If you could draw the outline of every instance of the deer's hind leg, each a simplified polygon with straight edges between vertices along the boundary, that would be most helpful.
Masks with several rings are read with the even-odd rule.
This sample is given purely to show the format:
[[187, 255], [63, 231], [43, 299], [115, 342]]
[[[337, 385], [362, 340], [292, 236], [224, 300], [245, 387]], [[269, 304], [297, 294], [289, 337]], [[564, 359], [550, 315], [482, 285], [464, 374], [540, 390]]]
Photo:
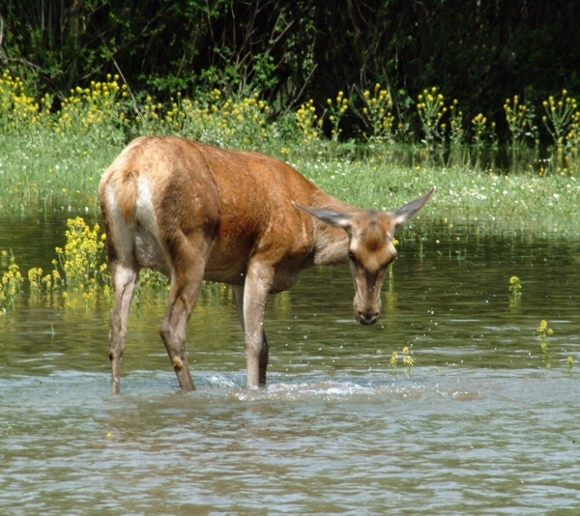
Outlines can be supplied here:
[[198, 298], [202, 283], [209, 245], [207, 241], [200, 238], [196, 241], [191, 241], [182, 236], [178, 239], [171, 242], [167, 246], [171, 251], [171, 287], [166, 311], [160, 332], [179, 383], [182, 390], [194, 390], [195, 388], [189, 369], [185, 345], [187, 323]]
[[110, 263], [111, 275], [114, 293], [114, 305], [111, 317], [109, 337], [109, 357], [112, 366], [111, 377], [112, 393], [117, 395], [120, 391], [120, 375], [121, 361], [125, 347], [125, 342], [127, 330], [127, 324], [131, 300], [134, 292], [139, 272], [139, 267], [135, 261], [122, 262], [113, 259]]

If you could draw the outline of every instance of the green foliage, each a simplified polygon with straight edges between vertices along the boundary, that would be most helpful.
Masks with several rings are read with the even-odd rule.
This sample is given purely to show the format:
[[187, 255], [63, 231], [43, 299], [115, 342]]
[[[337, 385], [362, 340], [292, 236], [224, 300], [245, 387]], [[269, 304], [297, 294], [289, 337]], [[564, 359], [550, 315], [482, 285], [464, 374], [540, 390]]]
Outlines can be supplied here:
[[509, 280], [509, 292], [512, 297], [516, 298], [522, 296], [521, 292], [522, 288], [520, 280], [517, 276], [511, 276]]
[[[176, 0], [172, 1], [140, 0], [61, 2], [5, 0], [2, 9], [2, 43], [0, 63], [29, 87], [29, 95], [37, 99], [49, 93], [47, 106], [56, 109], [74, 87], [87, 88], [107, 74], [120, 76], [132, 101], [150, 96], [164, 103], [178, 94], [200, 100], [216, 87], [227, 98], [239, 99], [259, 93], [277, 115], [286, 114], [312, 99], [319, 114], [326, 108], [327, 98], [334, 99], [338, 91], [371, 91], [376, 83], [389, 92], [389, 111], [395, 115], [395, 128], [404, 135], [413, 124], [408, 115], [414, 106], [407, 104], [429, 85], [436, 84], [444, 97], [459, 99], [466, 121], [483, 112], [488, 120], [500, 120], [504, 98], [523, 97], [530, 104], [537, 104], [565, 86], [577, 97], [580, 93], [580, 77], [576, 65], [580, 56], [579, 3], [567, 0], [553, 4], [520, 0], [499, 0], [491, 4], [475, 0], [430, 2], [376, 1], [349, 4], [349, 9], [337, 9], [335, 3], [318, 0], [250, 0], [242, 3], [234, 0]], [[343, 122], [340, 128], [325, 124], [343, 139], [357, 138], [360, 124]], [[512, 140], [520, 126], [498, 124], [501, 139]], [[372, 129], [380, 128], [380, 122], [363, 116], [366, 135], [380, 137]], [[424, 125], [427, 139], [434, 137], [435, 125]], [[549, 138], [553, 125], [543, 129], [540, 138]], [[350, 105], [349, 115], [364, 107]]]
[[449, 123], [449, 139], [451, 147], [460, 147], [466, 143], [466, 130], [463, 123], [463, 111], [458, 109], [458, 102], [455, 98], [449, 109], [450, 114]]
[[516, 311], [520, 308], [522, 292], [522, 288], [520, 280], [517, 276], [511, 276], [509, 280], [509, 287], [508, 289], [510, 296], [509, 304], [512, 311]]
[[9, 70], [5, 70], [0, 77], [0, 133], [21, 133], [41, 124], [47, 120], [49, 116], [50, 99], [48, 95], [44, 96], [39, 102], [29, 93], [22, 79], [13, 76]]
[[89, 87], [85, 88], [78, 87], [71, 89], [70, 95], [63, 100], [57, 116], [50, 119], [57, 134], [62, 133], [74, 134], [100, 142], [104, 140], [112, 142], [123, 141], [122, 125], [129, 107], [127, 100], [127, 87], [118, 85], [119, 76], [108, 75], [105, 82], [91, 82]]
[[344, 97], [344, 93], [340, 90], [335, 99], [329, 98], [327, 99], [328, 113], [328, 119], [331, 125], [331, 137], [332, 141], [337, 142], [342, 131], [340, 124], [349, 105], [348, 99]]
[[56, 248], [59, 264], [64, 274], [64, 282], [67, 287], [85, 289], [98, 282], [105, 268], [102, 263], [104, 244], [104, 235], [100, 233], [100, 227], [96, 223], [92, 230], [80, 216], [75, 218], [67, 220], [66, 241], [64, 248]]
[[486, 143], [486, 138], [488, 134], [488, 120], [481, 112], [472, 119], [473, 133], [473, 143], [476, 148], [483, 148]]
[[317, 116], [313, 100], [312, 99], [307, 102], [302, 104], [296, 112], [295, 115], [295, 123], [298, 136], [302, 144], [308, 144], [316, 141], [322, 137], [322, 122], [324, 121]]
[[81, 296], [87, 309], [94, 304], [97, 291], [107, 280], [105, 274], [107, 267], [103, 261], [104, 235], [100, 233], [100, 229], [98, 223], [91, 229], [80, 216], [67, 221], [66, 242], [64, 249], [56, 248], [58, 259], [53, 261], [54, 265], [62, 270], [63, 275], [56, 273], [55, 277], [62, 277], [62, 283], [66, 290], [63, 295], [65, 299], [65, 305], [75, 307], [78, 295]]
[[[36, 101], [21, 82], [4, 72], [0, 90], [5, 108], [1, 113], [4, 133], [0, 141], [0, 176], [3, 188], [0, 192], [0, 211], [65, 210], [77, 213], [98, 213], [97, 186], [99, 178], [128, 140], [137, 135], [152, 133], [177, 134], [225, 147], [256, 150], [287, 160], [329, 192], [355, 204], [374, 208], [379, 200], [406, 201], [403, 194], [426, 190], [435, 184], [440, 188], [435, 205], [445, 215], [477, 217], [481, 220], [506, 220], [510, 226], [522, 221], [547, 227], [565, 221], [567, 227], [574, 219], [578, 202], [576, 178], [580, 173], [580, 157], [578, 153], [580, 112], [574, 106], [567, 129], [566, 146], [558, 148], [544, 160], [535, 150], [527, 154], [523, 148], [518, 153], [518, 171], [527, 174], [503, 177], [506, 169], [495, 165], [495, 124], [482, 114], [475, 117], [470, 131], [462, 126], [463, 114], [455, 100], [445, 111], [444, 100], [437, 87], [430, 87], [417, 105], [411, 105], [409, 112], [434, 127], [430, 147], [404, 144], [408, 138], [390, 107], [387, 91], [377, 84], [373, 91], [348, 98], [338, 92], [326, 104], [326, 110], [319, 110], [312, 98], [282, 118], [275, 116], [273, 107], [257, 93], [243, 97], [229, 96], [217, 88], [194, 100], [179, 93], [164, 103], [151, 97], [136, 98], [114, 75], [93, 83], [87, 88], [72, 88], [61, 109], [53, 112], [47, 111], [43, 97]], [[358, 140], [340, 141], [341, 130], [351, 121], [357, 112], [369, 132]], [[562, 176], [538, 185], [539, 176]], [[394, 185], [407, 185], [393, 196]], [[332, 129], [329, 136], [325, 136], [324, 127]], [[527, 104], [526, 111], [534, 111], [534, 106]]]

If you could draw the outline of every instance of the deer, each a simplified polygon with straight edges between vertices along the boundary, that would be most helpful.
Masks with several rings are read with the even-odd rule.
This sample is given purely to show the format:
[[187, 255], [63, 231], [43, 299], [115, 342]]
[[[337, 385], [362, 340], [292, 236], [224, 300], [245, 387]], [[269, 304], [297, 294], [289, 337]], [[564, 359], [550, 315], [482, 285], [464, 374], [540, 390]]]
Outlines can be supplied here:
[[160, 332], [180, 387], [184, 391], [195, 390], [185, 348], [187, 322], [194, 308], [204, 280], [229, 285], [244, 335], [247, 370], [247, 389], [265, 387], [269, 352], [264, 326], [265, 311], [269, 294], [289, 289], [297, 282], [300, 271], [313, 266], [349, 263], [355, 290], [353, 305], [355, 320], [368, 327], [378, 321], [381, 308], [381, 288], [387, 268], [398, 255], [393, 243], [395, 231], [422, 209], [435, 191], [434, 186], [425, 194], [390, 212], [356, 208], [329, 195], [287, 163], [256, 152], [223, 149], [175, 136], [142, 136], [130, 142], [102, 175], [98, 192], [106, 236], [107, 256], [114, 296], [109, 333], [112, 394], [120, 393], [120, 373], [131, 301], [141, 268], [147, 268], [161, 272], [171, 280], [168, 301]]

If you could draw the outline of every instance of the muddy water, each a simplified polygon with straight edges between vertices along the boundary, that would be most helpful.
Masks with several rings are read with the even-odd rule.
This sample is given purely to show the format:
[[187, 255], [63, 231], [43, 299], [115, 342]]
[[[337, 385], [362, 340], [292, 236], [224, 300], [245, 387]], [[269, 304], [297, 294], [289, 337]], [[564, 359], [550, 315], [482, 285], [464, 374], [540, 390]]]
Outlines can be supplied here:
[[[108, 307], [101, 302], [92, 310], [64, 308], [57, 299], [34, 299], [25, 292], [0, 321], [0, 506], [2, 514], [430, 514], [577, 514], [580, 509], [580, 269], [580, 242], [533, 234], [505, 234], [492, 237], [478, 237], [475, 228], [415, 227], [403, 234], [392, 278], [383, 287], [384, 312], [380, 323], [371, 329], [356, 325], [351, 313], [352, 287], [346, 267], [308, 271], [294, 290], [270, 299], [266, 327], [272, 351], [268, 388], [258, 392], [244, 390], [245, 370], [242, 336], [227, 289], [206, 288], [188, 327], [188, 348], [197, 392], [181, 395], [157, 331], [165, 307], [162, 295], [143, 296], [133, 309], [119, 397], [110, 395], [107, 344]], [[64, 220], [7, 220], [0, 224], [0, 249], [11, 248], [23, 272], [37, 264], [48, 270], [56, 245], [63, 245]], [[536, 329], [543, 319], [554, 332], [547, 340], [547, 358], [541, 351]], [[508, 279], [517, 274], [523, 286], [521, 299], [509, 298]], [[405, 346], [415, 363], [410, 368], [403, 365]], [[390, 364], [393, 351], [398, 352], [397, 368]]]

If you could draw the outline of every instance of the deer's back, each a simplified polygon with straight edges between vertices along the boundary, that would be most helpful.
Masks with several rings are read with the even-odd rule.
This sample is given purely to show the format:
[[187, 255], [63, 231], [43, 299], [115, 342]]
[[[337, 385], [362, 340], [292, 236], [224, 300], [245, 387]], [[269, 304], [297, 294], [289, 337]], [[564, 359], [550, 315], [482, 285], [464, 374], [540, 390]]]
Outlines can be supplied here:
[[[206, 278], [231, 283], [240, 282], [249, 260], [256, 257], [272, 264], [300, 261], [310, 252], [312, 245], [312, 228], [309, 220], [303, 217], [292, 205], [292, 201], [306, 205], [310, 204], [319, 191], [313, 184], [288, 165], [278, 160], [256, 153], [224, 150], [176, 137], [153, 137], [140, 138], [134, 141], [122, 152], [105, 173], [99, 187], [100, 198], [109, 233], [121, 226], [132, 229], [146, 259], [149, 254], [151, 263], [162, 257], [169, 263], [172, 258], [168, 243], [183, 234], [193, 242], [202, 235], [211, 242], [211, 251], [206, 268]], [[155, 256], [155, 241], [164, 257]]]

